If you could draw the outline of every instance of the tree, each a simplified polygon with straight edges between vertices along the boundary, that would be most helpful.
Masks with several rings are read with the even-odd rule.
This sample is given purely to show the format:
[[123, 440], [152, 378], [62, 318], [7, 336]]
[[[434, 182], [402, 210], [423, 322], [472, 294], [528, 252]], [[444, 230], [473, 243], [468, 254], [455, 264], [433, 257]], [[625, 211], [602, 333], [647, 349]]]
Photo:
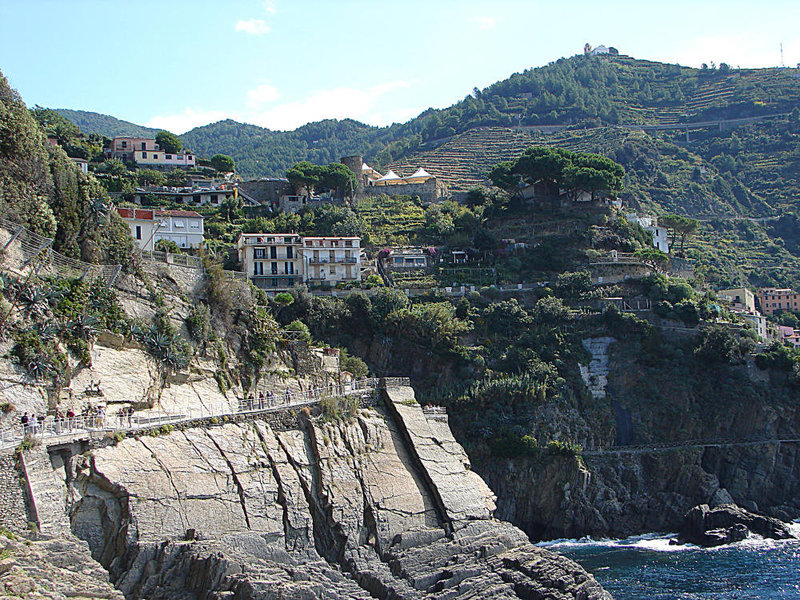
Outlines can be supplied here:
[[659, 218], [660, 223], [664, 226], [672, 230], [670, 245], [675, 245], [676, 238], [680, 237], [680, 253], [683, 254], [685, 242], [692, 235], [696, 232], [699, 226], [699, 221], [679, 215], [669, 214]]
[[171, 240], [163, 239], [159, 239], [155, 244], [155, 250], [163, 252], [176, 253], [174, 254], [180, 253], [180, 249], [177, 244], [177, 243]]
[[136, 173], [137, 181], [140, 186], [153, 185], [159, 186], [164, 184], [166, 180], [164, 174], [159, 171], [152, 169], [141, 169]]
[[330, 163], [328, 166], [321, 169], [319, 185], [324, 188], [333, 192], [334, 196], [338, 198], [348, 197], [352, 198], [357, 182], [356, 177], [352, 170], [342, 163]]
[[211, 167], [220, 172], [233, 172], [235, 168], [234, 159], [228, 155], [220, 154], [214, 154], [210, 160]]
[[654, 269], [654, 271], [659, 272], [663, 271], [669, 263], [669, 258], [667, 254], [653, 247], [639, 249], [634, 254], [634, 256]]
[[173, 154], [180, 152], [182, 148], [182, 142], [176, 135], [166, 131], [161, 131], [156, 134], [156, 142], [162, 151]]
[[308, 161], [301, 161], [286, 171], [286, 177], [294, 188], [295, 192], [299, 194], [304, 188], [308, 195], [312, 195], [314, 189], [321, 181], [323, 174], [323, 167], [314, 164]]
[[229, 223], [239, 216], [243, 205], [241, 197], [235, 196], [228, 196], [223, 202], [220, 208], [220, 212]]

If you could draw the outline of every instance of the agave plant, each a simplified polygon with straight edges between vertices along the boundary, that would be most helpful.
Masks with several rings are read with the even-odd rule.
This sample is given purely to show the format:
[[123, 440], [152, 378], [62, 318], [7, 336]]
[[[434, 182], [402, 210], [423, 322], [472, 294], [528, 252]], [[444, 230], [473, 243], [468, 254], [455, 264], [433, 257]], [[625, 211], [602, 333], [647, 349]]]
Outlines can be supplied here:
[[21, 291], [19, 295], [19, 300], [23, 305], [28, 316], [35, 318], [42, 318], [47, 314], [49, 307], [49, 298], [47, 293], [42, 289], [36, 286], [28, 286]]
[[45, 354], [39, 354], [32, 357], [26, 362], [24, 366], [29, 376], [35, 380], [39, 380], [48, 374], [54, 371], [54, 367], [51, 360]]
[[94, 340], [99, 332], [99, 320], [95, 315], [83, 314], [76, 319], [70, 322], [69, 327], [70, 331], [75, 337], [89, 341]]

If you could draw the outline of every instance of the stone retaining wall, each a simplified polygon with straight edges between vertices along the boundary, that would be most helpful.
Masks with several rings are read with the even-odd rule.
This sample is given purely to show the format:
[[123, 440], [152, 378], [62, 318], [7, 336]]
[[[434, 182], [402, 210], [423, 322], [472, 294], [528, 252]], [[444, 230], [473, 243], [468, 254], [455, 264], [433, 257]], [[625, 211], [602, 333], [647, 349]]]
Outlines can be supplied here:
[[17, 533], [27, 531], [28, 518], [21, 480], [21, 474], [17, 466], [17, 460], [14, 454], [10, 452], [0, 453], [0, 526]]

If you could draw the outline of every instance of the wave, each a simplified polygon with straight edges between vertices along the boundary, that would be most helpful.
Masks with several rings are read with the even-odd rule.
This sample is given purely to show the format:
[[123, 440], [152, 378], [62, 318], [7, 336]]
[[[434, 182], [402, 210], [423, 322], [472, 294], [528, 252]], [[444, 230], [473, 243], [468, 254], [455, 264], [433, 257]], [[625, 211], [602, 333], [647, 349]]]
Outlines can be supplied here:
[[[707, 548], [691, 544], [670, 544], [671, 540], [677, 538], [677, 533], [650, 533], [622, 539], [611, 539], [607, 538], [599, 539], [588, 537], [573, 539], [564, 538], [536, 543], [537, 546], [557, 551], [564, 550], [568, 552], [573, 550], [612, 549], [635, 549], [661, 553], [666, 552], [706, 551], [710, 552], [723, 551], [734, 548], [751, 551], [762, 551], [788, 543], [800, 543], [800, 540], [776, 540], [765, 538], [756, 534], [752, 534], [744, 540], [736, 543]], [[800, 539], [800, 521], [790, 524], [790, 532]]]

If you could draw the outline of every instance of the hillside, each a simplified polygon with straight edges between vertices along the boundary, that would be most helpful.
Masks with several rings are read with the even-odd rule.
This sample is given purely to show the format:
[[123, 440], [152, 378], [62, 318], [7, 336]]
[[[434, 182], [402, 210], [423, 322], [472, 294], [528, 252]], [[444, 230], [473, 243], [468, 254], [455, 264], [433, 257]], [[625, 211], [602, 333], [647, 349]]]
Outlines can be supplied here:
[[142, 126], [107, 115], [89, 111], [58, 108], [52, 110], [73, 122], [86, 135], [94, 133], [110, 138], [117, 136], [153, 137], [160, 130]]

